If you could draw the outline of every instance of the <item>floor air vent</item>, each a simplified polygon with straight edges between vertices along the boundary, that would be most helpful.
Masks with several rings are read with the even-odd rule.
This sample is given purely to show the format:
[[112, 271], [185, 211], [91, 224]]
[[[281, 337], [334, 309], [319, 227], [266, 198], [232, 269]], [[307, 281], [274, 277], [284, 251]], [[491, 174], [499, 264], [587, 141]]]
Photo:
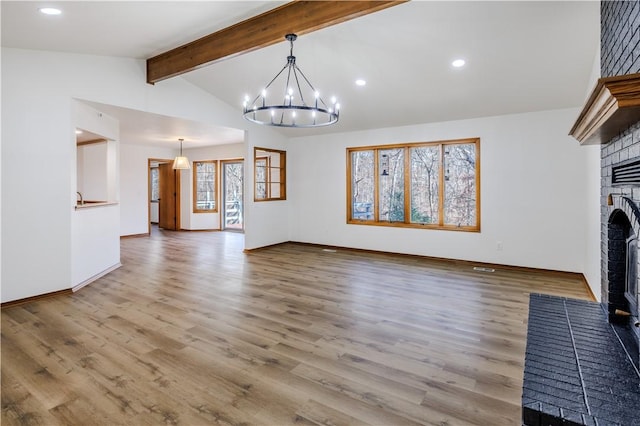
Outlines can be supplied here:
[[328, 249], [326, 248], [321, 250], [324, 252], [334, 253], [338, 251], [334, 249]]
[[495, 272], [495, 269], [491, 268], [483, 267], [473, 267], [473, 270], [479, 272], [484, 272], [491, 273]]

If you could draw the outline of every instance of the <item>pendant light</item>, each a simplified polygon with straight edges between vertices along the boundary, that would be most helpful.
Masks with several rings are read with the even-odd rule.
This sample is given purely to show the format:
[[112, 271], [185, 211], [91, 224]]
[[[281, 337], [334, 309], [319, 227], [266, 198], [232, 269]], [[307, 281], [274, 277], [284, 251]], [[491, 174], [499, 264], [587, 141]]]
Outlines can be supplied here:
[[180, 155], [175, 158], [174, 161], [173, 165], [173, 169], [183, 170], [184, 169], [190, 169], [190, 163], [187, 157], [183, 156], [182, 147], [183, 142], [184, 138], [181, 138], [177, 140], [181, 141], [180, 142]]

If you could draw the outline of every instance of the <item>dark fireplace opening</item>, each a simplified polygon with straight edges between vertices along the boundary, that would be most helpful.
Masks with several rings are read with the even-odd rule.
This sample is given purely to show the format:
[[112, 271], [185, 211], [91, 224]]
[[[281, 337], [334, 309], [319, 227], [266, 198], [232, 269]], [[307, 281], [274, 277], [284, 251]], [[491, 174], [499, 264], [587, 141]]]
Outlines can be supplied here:
[[[610, 216], [608, 227], [608, 251], [607, 255], [608, 263], [607, 271], [608, 281], [608, 303], [607, 308], [609, 321], [634, 365], [636, 369], [640, 368], [640, 336], [638, 304], [638, 234], [627, 214], [623, 210], [617, 209]], [[637, 208], [630, 199], [624, 199], [624, 203], [632, 215], [637, 213]], [[636, 225], [639, 220], [635, 220]]]

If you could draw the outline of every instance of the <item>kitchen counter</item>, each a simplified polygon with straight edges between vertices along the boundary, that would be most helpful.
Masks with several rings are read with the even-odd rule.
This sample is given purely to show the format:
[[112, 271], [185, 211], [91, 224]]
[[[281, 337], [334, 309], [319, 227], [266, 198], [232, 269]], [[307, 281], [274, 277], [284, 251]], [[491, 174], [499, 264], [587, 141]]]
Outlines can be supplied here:
[[80, 210], [90, 208], [108, 206], [113, 205], [117, 205], [118, 203], [119, 202], [111, 201], [96, 201], [88, 200], [90, 201], [85, 201], [81, 204], [80, 202], [77, 203], [75, 207], [76, 210]]

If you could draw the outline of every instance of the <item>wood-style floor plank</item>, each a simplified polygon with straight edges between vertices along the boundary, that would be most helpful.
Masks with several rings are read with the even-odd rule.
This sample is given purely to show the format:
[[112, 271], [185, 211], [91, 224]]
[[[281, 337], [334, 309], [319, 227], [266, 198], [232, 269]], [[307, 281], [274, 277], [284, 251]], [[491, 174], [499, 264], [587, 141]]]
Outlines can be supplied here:
[[189, 233], [154, 230], [149, 238], [122, 239], [122, 267], [70, 296], [62, 295], [1, 309], [2, 425], [160, 425], [449, 425], [519, 425], [529, 292], [585, 299], [590, 298], [581, 277], [575, 274], [498, 267], [494, 273], [474, 271], [471, 263], [350, 250], [324, 251], [318, 246], [288, 243], [243, 254], [243, 235], [235, 233]]

